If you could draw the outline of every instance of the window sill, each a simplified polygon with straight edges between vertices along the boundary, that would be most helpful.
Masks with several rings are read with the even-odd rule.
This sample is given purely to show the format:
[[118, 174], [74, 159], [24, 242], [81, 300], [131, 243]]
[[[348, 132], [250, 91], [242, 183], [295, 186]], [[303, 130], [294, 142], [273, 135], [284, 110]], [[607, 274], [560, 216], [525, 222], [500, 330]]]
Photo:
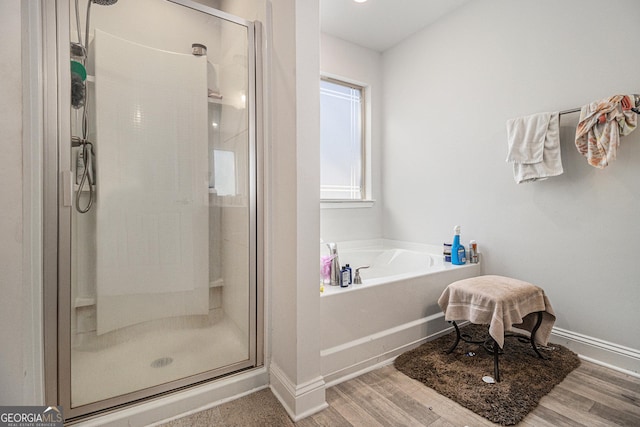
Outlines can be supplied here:
[[374, 206], [375, 200], [337, 200], [326, 199], [320, 201], [320, 209], [334, 209], [357, 208], [370, 208]]

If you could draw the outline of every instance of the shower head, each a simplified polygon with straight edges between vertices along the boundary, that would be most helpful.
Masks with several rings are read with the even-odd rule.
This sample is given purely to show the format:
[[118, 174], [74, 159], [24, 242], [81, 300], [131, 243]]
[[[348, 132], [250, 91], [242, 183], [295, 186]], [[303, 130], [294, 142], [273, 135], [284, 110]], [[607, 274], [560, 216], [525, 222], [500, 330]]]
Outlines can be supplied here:
[[90, 0], [94, 3], [99, 5], [108, 6], [115, 4], [118, 0]]

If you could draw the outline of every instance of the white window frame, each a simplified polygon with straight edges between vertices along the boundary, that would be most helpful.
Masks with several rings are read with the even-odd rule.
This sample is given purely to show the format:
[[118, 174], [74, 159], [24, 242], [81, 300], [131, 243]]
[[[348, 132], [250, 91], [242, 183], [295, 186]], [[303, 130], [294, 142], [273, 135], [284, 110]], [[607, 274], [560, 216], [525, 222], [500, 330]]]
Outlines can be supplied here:
[[365, 84], [357, 82], [337, 76], [322, 74], [321, 81], [325, 81], [359, 90], [361, 97], [361, 112], [361, 139], [360, 143], [361, 151], [361, 176], [360, 180], [361, 184], [361, 198], [357, 199], [333, 199], [321, 198], [321, 208], [339, 208], [370, 207], [374, 204], [371, 198], [370, 177], [369, 171], [371, 162], [368, 154], [370, 150], [368, 150], [370, 143], [370, 127], [368, 122], [369, 102], [369, 87]]

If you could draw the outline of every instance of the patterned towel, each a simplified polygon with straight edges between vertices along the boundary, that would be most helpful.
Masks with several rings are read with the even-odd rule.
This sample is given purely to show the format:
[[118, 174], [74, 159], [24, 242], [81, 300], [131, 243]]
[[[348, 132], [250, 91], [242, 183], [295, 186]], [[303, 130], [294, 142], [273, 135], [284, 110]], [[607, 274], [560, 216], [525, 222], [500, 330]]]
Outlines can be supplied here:
[[616, 95], [606, 99], [593, 102], [582, 107], [579, 121], [576, 132], [575, 144], [579, 152], [586, 157], [589, 164], [603, 170], [610, 162], [616, 158], [617, 150], [620, 143], [620, 136], [625, 136], [632, 132], [637, 126], [637, 114], [631, 110], [633, 103], [628, 95]]

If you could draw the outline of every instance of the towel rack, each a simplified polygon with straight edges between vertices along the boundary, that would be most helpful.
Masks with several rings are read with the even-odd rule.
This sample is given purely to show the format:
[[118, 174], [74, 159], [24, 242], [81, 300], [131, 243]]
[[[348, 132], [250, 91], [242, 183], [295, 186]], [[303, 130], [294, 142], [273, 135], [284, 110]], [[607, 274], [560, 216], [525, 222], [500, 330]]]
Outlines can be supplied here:
[[559, 115], [562, 115], [571, 113], [580, 112], [581, 110], [581, 108], [573, 108], [575, 109], [570, 109], [561, 111], [560, 110]]
[[[631, 108], [631, 110], [638, 114], [640, 114], [640, 95], [636, 94], [631, 95], [634, 97], [635, 103], [635, 108]], [[572, 108], [574, 109], [570, 109], [564, 110], [559, 112], [559, 115], [569, 114], [571, 113], [580, 112], [582, 108]]]

